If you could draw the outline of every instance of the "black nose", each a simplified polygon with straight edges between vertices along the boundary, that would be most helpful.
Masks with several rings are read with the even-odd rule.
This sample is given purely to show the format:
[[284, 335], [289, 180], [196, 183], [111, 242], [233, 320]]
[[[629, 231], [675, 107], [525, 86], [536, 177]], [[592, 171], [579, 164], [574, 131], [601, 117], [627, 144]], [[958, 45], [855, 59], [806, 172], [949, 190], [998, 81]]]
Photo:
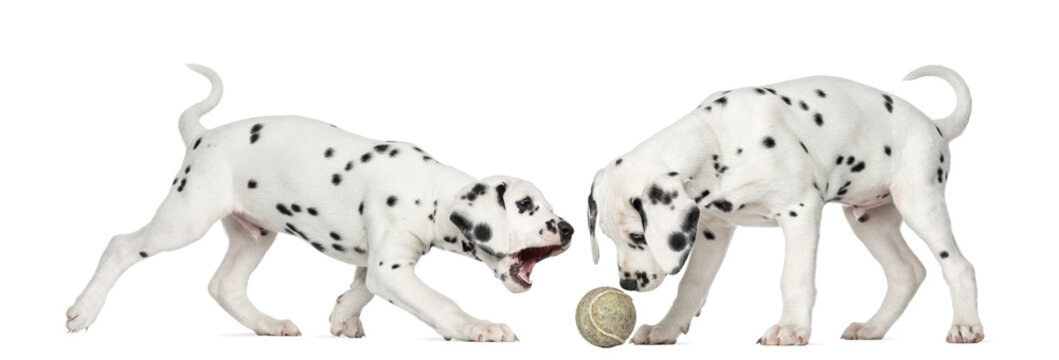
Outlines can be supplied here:
[[620, 286], [624, 289], [629, 291], [633, 291], [637, 289], [637, 281], [634, 279], [624, 279], [620, 281]]
[[574, 230], [571, 224], [565, 221], [558, 222], [558, 227], [560, 232], [561, 238], [561, 242], [562, 246], [568, 245], [572, 237]]

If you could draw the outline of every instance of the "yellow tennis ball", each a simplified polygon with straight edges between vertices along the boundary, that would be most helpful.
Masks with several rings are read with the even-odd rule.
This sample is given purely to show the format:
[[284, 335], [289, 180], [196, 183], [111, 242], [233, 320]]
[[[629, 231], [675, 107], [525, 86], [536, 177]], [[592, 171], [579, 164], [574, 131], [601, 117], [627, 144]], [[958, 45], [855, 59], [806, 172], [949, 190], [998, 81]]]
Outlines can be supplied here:
[[610, 347], [622, 344], [632, 333], [636, 320], [636, 313], [632, 298], [620, 290], [610, 287], [599, 287], [587, 293], [580, 301], [576, 310], [576, 323], [582, 337], [591, 344], [602, 347]]

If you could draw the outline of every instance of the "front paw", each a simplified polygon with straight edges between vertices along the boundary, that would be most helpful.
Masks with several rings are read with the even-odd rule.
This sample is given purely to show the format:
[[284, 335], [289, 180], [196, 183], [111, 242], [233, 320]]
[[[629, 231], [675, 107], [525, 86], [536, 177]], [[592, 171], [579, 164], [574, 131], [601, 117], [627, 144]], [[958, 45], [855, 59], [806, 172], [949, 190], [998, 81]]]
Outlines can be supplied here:
[[952, 343], [974, 343], [981, 342], [984, 338], [984, 332], [981, 324], [979, 323], [973, 325], [963, 324], [955, 324], [951, 327], [946, 339], [947, 342]]
[[79, 301], [67, 310], [66, 315], [67, 319], [66, 326], [69, 332], [72, 333], [87, 329], [95, 320], [100, 310], [101, 306], [89, 304]]
[[442, 334], [446, 340], [457, 339], [457, 340], [479, 342], [509, 342], [518, 341], [518, 338], [506, 324], [497, 324], [481, 321], [463, 326], [457, 334], [448, 335]]
[[758, 339], [757, 343], [763, 345], [808, 345], [810, 329], [803, 327], [798, 327], [791, 325], [774, 325], [766, 331], [764, 335]]
[[840, 339], [849, 340], [877, 340], [882, 339], [886, 332], [884, 329], [862, 323], [854, 322], [849, 325], [842, 335]]
[[680, 327], [669, 325], [656, 324], [658, 325], [642, 325], [630, 340], [631, 343], [641, 345], [674, 344], [679, 336], [687, 333], [687, 327]]
[[343, 320], [339, 319], [332, 319], [331, 332], [334, 336], [345, 336], [351, 338], [361, 338], [365, 336], [363, 326], [358, 317], [350, 317]]
[[256, 334], [262, 336], [302, 336], [300, 331], [291, 321], [287, 320], [263, 319], [256, 324], [253, 329]]

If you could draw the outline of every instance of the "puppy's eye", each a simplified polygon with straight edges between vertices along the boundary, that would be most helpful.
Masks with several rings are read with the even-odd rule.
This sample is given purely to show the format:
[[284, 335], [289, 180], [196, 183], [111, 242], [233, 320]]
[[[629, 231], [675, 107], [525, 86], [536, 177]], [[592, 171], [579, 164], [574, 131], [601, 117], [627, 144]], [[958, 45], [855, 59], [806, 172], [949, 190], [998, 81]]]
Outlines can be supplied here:
[[527, 196], [517, 201], [516, 204], [519, 210], [528, 211], [528, 210], [532, 210], [533, 206], [533, 203], [531, 199]]
[[630, 239], [635, 243], [640, 244], [646, 244], [646, 241], [643, 234], [641, 233], [634, 232], [629, 234]]

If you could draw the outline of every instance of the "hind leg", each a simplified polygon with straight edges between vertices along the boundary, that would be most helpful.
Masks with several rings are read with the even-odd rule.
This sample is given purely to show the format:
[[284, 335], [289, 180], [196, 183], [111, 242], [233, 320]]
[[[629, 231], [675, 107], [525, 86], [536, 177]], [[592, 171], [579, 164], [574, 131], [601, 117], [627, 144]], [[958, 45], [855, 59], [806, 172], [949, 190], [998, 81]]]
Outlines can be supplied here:
[[865, 323], [851, 323], [842, 335], [842, 339], [851, 340], [868, 340], [881, 339], [906, 308], [925, 277], [925, 268], [908, 247], [900, 232], [901, 217], [893, 203], [869, 210], [860, 217], [855, 216], [852, 207], [845, 207], [844, 212], [847, 220], [857, 236], [883, 268], [887, 281], [887, 291], [879, 310]]
[[367, 268], [362, 266], [357, 268], [354, 281], [350, 289], [338, 297], [336, 304], [329, 319], [331, 323], [331, 333], [335, 336], [344, 336], [352, 338], [360, 338], [365, 336], [362, 323], [359, 318], [362, 309], [375, 296], [367, 289], [366, 282]]
[[67, 328], [71, 333], [86, 329], [93, 323], [105, 301], [107, 295], [122, 273], [134, 264], [150, 256], [163, 252], [179, 249], [199, 239], [207, 232], [211, 225], [226, 213], [230, 200], [225, 192], [216, 187], [212, 188], [203, 180], [198, 180], [197, 185], [186, 187], [182, 184], [179, 191], [174, 187], [148, 224], [133, 233], [114, 236], [103, 253], [92, 278], [75, 302], [67, 311]]
[[950, 288], [954, 313], [952, 325], [946, 339], [950, 343], [973, 343], [981, 341], [984, 336], [977, 309], [977, 292], [974, 268], [964, 257], [957, 246], [952, 232], [950, 220], [944, 198], [944, 185], [934, 182], [933, 174], [923, 173], [900, 182], [901, 186], [894, 186], [893, 193], [895, 204], [909, 226], [928, 246], [941, 266], [944, 278]]
[[259, 335], [282, 336], [297, 336], [301, 333], [290, 320], [277, 320], [263, 313], [254, 306], [246, 294], [248, 279], [276, 238], [276, 232], [271, 232], [256, 236], [236, 220], [233, 214], [222, 219], [222, 223], [230, 240], [229, 249], [222, 263], [209, 284], [209, 292], [222, 308], [239, 322]]

